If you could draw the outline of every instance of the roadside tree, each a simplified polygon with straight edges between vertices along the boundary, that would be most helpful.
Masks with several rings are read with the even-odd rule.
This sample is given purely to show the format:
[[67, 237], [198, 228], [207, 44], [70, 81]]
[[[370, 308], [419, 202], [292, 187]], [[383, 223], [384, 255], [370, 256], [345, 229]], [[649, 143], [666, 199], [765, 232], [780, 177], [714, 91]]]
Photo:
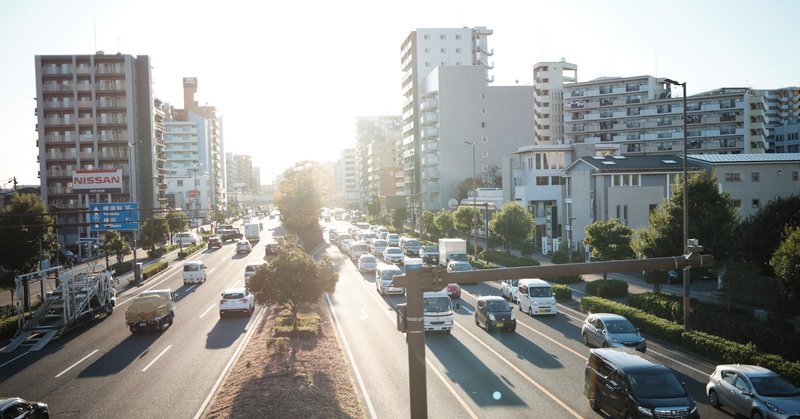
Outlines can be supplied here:
[[169, 234], [169, 230], [168, 219], [161, 217], [155, 217], [157, 218], [148, 219], [143, 222], [140, 229], [140, 234], [139, 243], [143, 249], [148, 248], [151, 250], [155, 250], [158, 245], [164, 242], [164, 236]]
[[749, 261], [758, 266], [765, 275], [772, 275], [773, 271], [770, 260], [784, 236], [787, 227], [800, 227], [800, 195], [795, 195], [787, 198], [778, 198], [771, 201], [759, 209], [759, 211], [742, 222], [739, 239], [737, 241], [737, 259]]
[[[605, 261], [629, 259], [633, 257], [634, 253], [631, 247], [631, 238], [633, 233], [631, 229], [623, 224], [617, 219], [612, 219], [608, 220], [599, 220], [585, 227], [585, 234], [584, 243], [591, 247], [590, 254], [593, 259]], [[607, 273], [603, 272], [603, 279], [607, 279]]]
[[435, 220], [435, 215], [432, 211], [426, 210], [421, 214], [420, 219], [420, 224], [422, 227], [423, 232], [432, 238], [441, 234], [441, 232], [436, 225]]
[[796, 304], [800, 302], [800, 227], [795, 227], [785, 229], [786, 238], [780, 243], [778, 248], [773, 255], [770, 262], [776, 275], [781, 281], [788, 298]]
[[170, 211], [166, 217], [168, 225], [168, 232], [169, 236], [170, 244], [172, 244], [172, 238], [173, 234], [184, 231], [188, 227], [189, 223], [189, 218], [184, 212], [180, 211]]
[[123, 261], [124, 255], [130, 251], [130, 247], [126, 240], [117, 231], [108, 231], [105, 235], [101, 244], [101, 248], [106, 255], [116, 255], [117, 263], [121, 263]]
[[282, 221], [286, 229], [299, 237], [305, 247], [311, 249], [322, 242], [322, 232], [318, 220], [322, 205], [322, 200], [317, 183], [319, 175], [325, 171], [318, 162], [303, 161], [297, 163], [283, 173], [281, 182], [274, 196], [275, 204], [280, 211]]
[[404, 222], [407, 216], [407, 212], [406, 208], [397, 208], [392, 210], [391, 217], [391, 223], [393, 228], [397, 231], [402, 231]]
[[453, 213], [453, 217], [454, 227], [457, 232], [464, 235], [468, 240], [474, 226], [476, 229], [479, 225], [480, 215], [479, 211], [472, 207], [461, 205]]
[[49, 258], [50, 252], [58, 249], [58, 243], [53, 231], [53, 220], [51, 216], [45, 214], [45, 207], [40, 197], [32, 194], [20, 194], [13, 192], [7, 199], [5, 204], [0, 212], [0, 231], [2, 231], [2, 238], [0, 242], [0, 266], [16, 274], [25, 273], [37, 269], [39, 260], [45, 257]]
[[490, 232], [496, 237], [500, 238], [505, 248], [506, 252], [510, 252], [510, 248], [512, 244], [521, 242], [530, 238], [534, 231], [535, 227], [535, 221], [530, 213], [518, 203], [513, 201], [505, 204], [493, 216], [489, 223]]
[[452, 211], [447, 210], [443, 210], [434, 216], [434, 223], [438, 230], [442, 232], [445, 237], [449, 237], [454, 229], [454, 220]]

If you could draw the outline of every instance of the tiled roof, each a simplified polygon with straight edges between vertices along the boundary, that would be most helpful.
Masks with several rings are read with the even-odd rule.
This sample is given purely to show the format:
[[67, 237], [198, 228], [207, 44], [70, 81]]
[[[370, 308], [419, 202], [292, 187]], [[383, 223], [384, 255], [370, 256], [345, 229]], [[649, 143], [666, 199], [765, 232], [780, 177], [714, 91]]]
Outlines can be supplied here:
[[792, 161], [800, 163], [800, 153], [750, 153], [748, 154], [715, 154], [693, 155], [688, 155], [689, 161], [695, 160], [710, 163], [742, 163], [747, 162], [751, 163], [758, 162], [790, 162]]

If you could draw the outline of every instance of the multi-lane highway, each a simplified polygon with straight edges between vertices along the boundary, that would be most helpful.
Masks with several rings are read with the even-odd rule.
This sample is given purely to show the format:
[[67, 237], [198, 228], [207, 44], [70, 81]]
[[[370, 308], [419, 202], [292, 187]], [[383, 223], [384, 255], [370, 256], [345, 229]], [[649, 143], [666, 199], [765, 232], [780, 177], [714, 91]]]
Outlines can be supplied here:
[[[251, 324], [264, 314], [260, 307], [252, 317], [228, 317], [220, 319], [217, 308], [221, 293], [226, 287], [243, 286], [244, 265], [263, 262], [264, 243], [272, 240], [271, 234], [284, 234], [277, 221], [260, 220], [264, 225], [262, 239], [250, 254], [236, 255], [234, 242], [228, 242], [221, 249], [205, 250], [192, 255], [186, 260], [202, 260], [209, 268], [208, 279], [204, 284], [184, 286], [182, 280], [182, 261], [172, 262], [167, 271], [148, 281], [142, 287], [129, 289], [117, 296], [117, 307], [112, 315], [83, 330], [78, 330], [50, 343], [40, 352], [29, 352], [23, 347], [10, 354], [0, 354], [0, 396], [20, 395], [28, 399], [48, 402], [52, 417], [106, 418], [111, 417], [142, 418], [163, 417], [190, 418], [196, 415], [219, 380], [221, 373], [239, 347]], [[125, 323], [124, 310], [131, 299], [142, 290], [169, 288], [177, 293], [174, 324], [163, 332], [131, 334]]]

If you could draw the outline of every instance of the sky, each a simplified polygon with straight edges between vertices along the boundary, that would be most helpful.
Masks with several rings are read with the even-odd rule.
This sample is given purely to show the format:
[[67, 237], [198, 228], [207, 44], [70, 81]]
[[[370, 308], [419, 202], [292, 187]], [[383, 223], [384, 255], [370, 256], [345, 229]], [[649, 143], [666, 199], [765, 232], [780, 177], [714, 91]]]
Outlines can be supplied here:
[[451, 28], [484, 26], [494, 31], [490, 39], [493, 86], [532, 85], [532, 69], [535, 62], [564, 60], [578, 65], [578, 82], [606, 76], [630, 77], [648, 75], [686, 81], [689, 95], [723, 87], [749, 87], [765, 89], [800, 85], [800, 54], [796, 54], [796, 21], [800, 14], [800, 2], [790, 0], [750, 1], [735, 0], [611, 1], [572, 0], [568, 1], [378, 0], [303, 1], [103, 0], [0, 0], [0, 186], [8, 188], [7, 180], [15, 176], [22, 185], [38, 185], [34, 55], [114, 53], [151, 56], [154, 96], [183, 108], [182, 77], [198, 77], [197, 102], [215, 106], [224, 121], [224, 151], [252, 155], [254, 164], [260, 167], [264, 185], [301, 160], [336, 161], [344, 148], [355, 147], [355, 121], [358, 116], [401, 114], [400, 45], [409, 33], [418, 28]]

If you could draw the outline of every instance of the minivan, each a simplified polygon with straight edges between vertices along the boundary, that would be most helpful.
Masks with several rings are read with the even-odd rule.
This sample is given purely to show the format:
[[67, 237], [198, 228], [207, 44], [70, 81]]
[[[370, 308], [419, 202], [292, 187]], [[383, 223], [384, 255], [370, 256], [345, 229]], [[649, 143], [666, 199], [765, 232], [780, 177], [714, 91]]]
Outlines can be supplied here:
[[548, 282], [535, 278], [533, 279], [521, 279], [518, 283], [517, 299], [519, 304], [519, 310], [527, 313], [532, 316], [542, 314], [555, 316], [558, 312], [555, 297], [551, 286]]
[[649, 357], [631, 348], [598, 348], [590, 350], [590, 355], [585, 365], [584, 384], [584, 394], [588, 399], [591, 408], [596, 411], [603, 410], [613, 417], [636, 418], [681, 418], [696, 419], [700, 417], [695, 402], [688, 396], [683, 383], [679, 381], [672, 370]]
[[185, 286], [191, 283], [202, 283], [206, 281], [206, 267], [203, 262], [197, 261], [189, 261], [184, 263], [183, 270], [183, 282]]
[[393, 276], [404, 275], [401, 269], [395, 265], [383, 264], [379, 264], [376, 270], [376, 275], [375, 279], [377, 291], [381, 294], [402, 294], [405, 292], [405, 288], [401, 287], [392, 287]]
[[[423, 297], [423, 308], [424, 328], [425, 332], [443, 332], [449, 334], [453, 327], [454, 315], [454, 305], [446, 290], [435, 292], [424, 292]], [[460, 306], [457, 302], [455, 306], [457, 310]]]

